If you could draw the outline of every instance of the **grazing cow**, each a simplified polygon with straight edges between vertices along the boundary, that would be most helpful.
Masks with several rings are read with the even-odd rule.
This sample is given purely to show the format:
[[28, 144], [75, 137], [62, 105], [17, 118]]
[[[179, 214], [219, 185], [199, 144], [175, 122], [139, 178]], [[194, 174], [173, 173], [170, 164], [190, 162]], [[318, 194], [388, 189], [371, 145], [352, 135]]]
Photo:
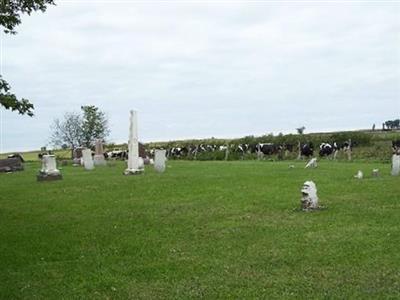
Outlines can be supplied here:
[[335, 151], [335, 147], [336, 143], [335, 142], [333, 147], [330, 143], [321, 143], [319, 149], [320, 147], [319, 153], [320, 157], [324, 157], [324, 156], [328, 157], [329, 156]]
[[314, 150], [313, 149], [313, 145], [310, 141], [310, 143], [308, 143], [300, 145], [300, 152], [301, 156], [309, 157], [313, 155]]
[[277, 154], [280, 147], [272, 143], [260, 143], [256, 145], [256, 149], [257, 153], [261, 153], [265, 155], [270, 155]]
[[392, 141], [392, 148], [393, 154], [400, 155], [400, 140], [396, 140]]
[[187, 147], [174, 147], [170, 149], [169, 154], [172, 157], [179, 158], [183, 156], [187, 156], [187, 155], [189, 151]]
[[249, 148], [249, 144], [239, 144], [236, 149], [237, 152], [241, 152], [243, 154], [248, 152]]

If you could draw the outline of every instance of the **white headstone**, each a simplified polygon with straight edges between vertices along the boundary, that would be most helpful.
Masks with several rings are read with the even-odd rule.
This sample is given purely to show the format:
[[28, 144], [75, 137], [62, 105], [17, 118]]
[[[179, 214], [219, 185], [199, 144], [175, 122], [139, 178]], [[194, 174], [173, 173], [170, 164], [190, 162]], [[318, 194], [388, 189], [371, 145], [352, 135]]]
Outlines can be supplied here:
[[360, 169], [354, 177], [358, 179], [363, 179], [363, 173]]
[[166, 150], [155, 150], [155, 156], [154, 167], [156, 171], [161, 173], [165, 171], [166, 152]]
[[317, 166], [317, 158], [313, 158], [306, 164], [305, 168], [311, 168], [309, 167], [313, 168], [316, 168]]
[[372, 172], [372, 176], [375, 177], [379, 177], [379, 169], [373, 169]]
[[396, 176], [398, 176], [400, 173], [400, 155], [398, 155], [394, 154], [392, 157], [392, 166], [391, 175]]
[[84, 167], [86, 170], [90, 170], [94, 169], [94, 165], [92, 155], [92, 151], [89, 149], [84, 149], [82, 152], [83, 163]]
[[315, 183], [312, 181], [306, 181], [303, 185], [303, 186], [301, 190], [302, 195], [301, 202], [301, 208], [304, 210], [318, 209], [318, 202], [319, 200], [317, 194], [317, 189]]
[[128, 151], [129, 149], [128, 158], [128, 167], [125, 171], [125, 175], [134, 174], [139, 174], [143, 172], [145, 168], [140, 168], [139, 163], [139, 150], [138, 139], [137, 116], [137, 112], [132, 110], [130, 112], [130, 127], [129, 134]]
[[56, 166], [56, 160], [55, 155], [43, 155], [42, 160], [42, 167], [41, 172], [47, 175], [59, 175], [60, 173]]

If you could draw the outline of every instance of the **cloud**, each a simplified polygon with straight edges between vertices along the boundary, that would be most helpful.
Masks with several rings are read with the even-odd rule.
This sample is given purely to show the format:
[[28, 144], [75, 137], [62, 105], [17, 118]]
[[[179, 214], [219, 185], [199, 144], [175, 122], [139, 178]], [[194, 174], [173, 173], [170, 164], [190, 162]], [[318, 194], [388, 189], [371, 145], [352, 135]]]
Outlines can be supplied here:
[[[393, 112], [399, 109], [400, 50], [398, 13], [400, 8], [397, 4], [326, 3], [322, 4], [300, 3], [214, 3], [152, 2], [148, 3], [108, 2], [63, 2], [43, 13], [38, 13], [24, 18], [16, 36], [3, 36], [3, 73], [17, 95], [31, 99], [35, 103], [36, 117], [31, 119], [7, 112], [3, 112], [3, 150], [38, 148], [46, 142], [51, 121], [67, 111], [78, 110], [82, 104], [95, 104], [108, 113], [112, 129], [111, 140], [126, 141], [128, 133], [129, 109], [139, 109], [140, 135], [143, 141], [199, 137], [237, 136], [270, 132], [288, 132], [301, 125], [313, 130], [361, 128], [395, 117]], [[14, 138], [23, 132], [30, 138]]]

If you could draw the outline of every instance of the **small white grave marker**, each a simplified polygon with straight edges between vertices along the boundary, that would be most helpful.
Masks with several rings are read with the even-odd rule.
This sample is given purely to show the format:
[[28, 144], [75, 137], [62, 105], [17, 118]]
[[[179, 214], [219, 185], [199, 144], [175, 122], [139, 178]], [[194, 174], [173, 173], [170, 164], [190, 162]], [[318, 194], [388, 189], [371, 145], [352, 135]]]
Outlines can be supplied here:
[[92, 155], [92, 151], [89, 149], [84, 149], [82, 152], [82, 156], [84, 168], [87, 170], [91, 170], [94, 169], [94, 165]]
[[316, 168], [317, 166], [317, 158], [313, 158], [306, 164], [305, 168]]
[[363, 173], [360, 169], [354, 177], [358, 179], [363, 179]]
[[392, 166], [391, 175], [396, 176], [398, 176], [400, 173], [400, 155], [394, 154], [392, 157]]

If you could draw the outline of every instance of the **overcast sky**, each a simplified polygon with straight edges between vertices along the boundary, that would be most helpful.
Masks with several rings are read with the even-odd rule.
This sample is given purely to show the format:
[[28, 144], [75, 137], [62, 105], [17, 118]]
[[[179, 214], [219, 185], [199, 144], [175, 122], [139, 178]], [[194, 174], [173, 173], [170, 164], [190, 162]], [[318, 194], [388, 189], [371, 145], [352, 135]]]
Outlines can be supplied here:
[[218, 137], [237, 137], [270, 133], [294, 133], [296, 127], [305, 126], [306, 132], [370, 128], [374, 122], [379, 128], [384, 120], [400, 118], [400, 3], [378, 1], [371, 3], [329, 1], [324, 4], [296, 1], [279, 3], [224, 1], [198, 1], [194, 2], [174, 1], [57, 1], [57, 6], [51, 7], [44, 13], [37, 13], [24, 17], [16, 35], [2, 35], [2, 74], [18, 97], [28, 98], [35, 104], [35, 117], [22, 116], [1, 109], [1, 152], [36, 149], [49, 143], [50, 126], [54, 118], [61, 118], [66, 111], [79, 111], [81, 105], [95, 105], [108, 114], [111, 128], [110, 142], [126, 142], [128, 138], [129, 110], [136, 109], [139, 113], [139, 139], [145, 142], [189, 138]]

